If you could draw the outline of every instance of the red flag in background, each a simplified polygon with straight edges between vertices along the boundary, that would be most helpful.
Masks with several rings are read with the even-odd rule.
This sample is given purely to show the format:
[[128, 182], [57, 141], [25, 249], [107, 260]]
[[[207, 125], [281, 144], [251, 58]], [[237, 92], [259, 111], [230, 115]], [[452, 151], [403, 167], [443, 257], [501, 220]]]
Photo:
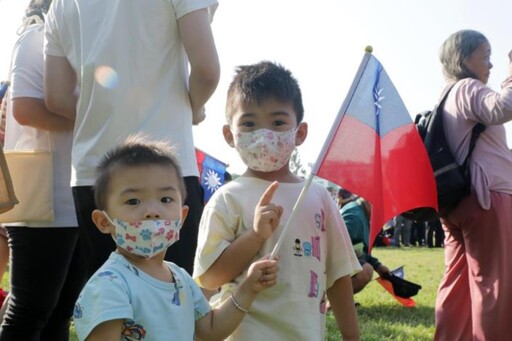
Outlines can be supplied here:
[[330, 181], [368, 200], [372, 205], [370, 228], [369, 250], [385, 222], [399, 214], [417, 207], [432, 207], [437, 209], [437, 196], [434, 176], [425, 148], [408, 112], [398, 93], [381, 64], [371, 53], [366, 53], [349, 92], [313, 169], [312, 173]]

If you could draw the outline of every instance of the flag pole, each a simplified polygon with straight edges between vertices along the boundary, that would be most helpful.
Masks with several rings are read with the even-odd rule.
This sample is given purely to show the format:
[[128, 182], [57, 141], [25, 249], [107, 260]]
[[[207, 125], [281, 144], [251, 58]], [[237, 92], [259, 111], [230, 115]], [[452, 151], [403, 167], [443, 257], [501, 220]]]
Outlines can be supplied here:
[[271, 254], [269, 259], [274, 259], [278, 252], [283, 242], [285, 236], [289, 228], [291, 222], [295, 216], [297, 209], [301, 204], [305, 197], [314, 177], [314, 173], [310, 173], [303, 188], [302, 189], [296, 202], [279, 238]]
[[373, 50], [372, 46], [368, 45], [365, 49], [365, 53], [353, 81], [348, 93], [344, 100], [336, 118], [327, 137], [320, 153], [317, 158], [312, 170], [311, 173], [316, 175], [329, 146], [331, 141], [337, 130], [339, 126], [340, 122], [344, 116], [353, 98], [355, 92], [360, 82], [363, 73], [367, 65]]
[[282, 244], [292, 221], [296, 214], [297, 209], [301, 204], [305, 197], [314, 177], [318, 170], [318, 166], [323, 158], [330, 143], [328, 143], [336, 132], [336, 129], [351, 101], [357, 87], [359, 83], [364, 70], [374, 49], [370, 46], [365, 47], [365, 54], [357, 72], [348, 94], [345, 99], [340, 109], [336, 119], [324, 144], [322, 150], [317, 159], [310, 174], [307, 179], [305, 184], [300, 193], [298, 198], [275, 246], [272, 252], [269, 259], [274, 259], [278, 252]]

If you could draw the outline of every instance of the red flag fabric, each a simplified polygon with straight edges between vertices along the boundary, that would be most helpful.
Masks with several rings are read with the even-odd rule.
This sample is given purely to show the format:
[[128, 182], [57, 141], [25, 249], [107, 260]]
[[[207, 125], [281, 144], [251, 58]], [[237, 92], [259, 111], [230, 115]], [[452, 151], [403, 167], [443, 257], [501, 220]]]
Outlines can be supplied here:
[[330, 181], [368, 200], [372, 205], [371, 215], [369, 249], [386, 221], [401, 213], [417, 207], [434, 207], [437, 211], [437, 196], [434, 176], [426, 150], [411, 118], [396, 89], [379, 61], [370, 53], [366, 53], [352, 85], [314, 167], [312, 173]]

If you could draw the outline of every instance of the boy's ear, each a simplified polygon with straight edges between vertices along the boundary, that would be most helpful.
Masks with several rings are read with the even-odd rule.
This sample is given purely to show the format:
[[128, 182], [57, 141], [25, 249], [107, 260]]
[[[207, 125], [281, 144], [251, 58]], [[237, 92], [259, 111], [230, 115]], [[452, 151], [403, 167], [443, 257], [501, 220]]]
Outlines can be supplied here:
[[110, 222], [106, 217], [104, 213], [100, 210], [96, 209], [92, 212], [91, 218], [92, 216], [92, 220], [101, 233], [106, 234], [111, 234], [112, 232], [113, 227]]
[[189, 211], [189, 207], [186, 205], [184, 205], [182, 206], [181, 221], [182, 226], [187, 216]]
[[300, 146], [305, 140], [307, 136], [308, 132], [308, 126], [306, 122], [302, 122], [298, 125], [297, 129], [295, 143], [296, 146]]
[[228, 144], [230, 147], [234, 148], [234, 140], [233, 135], [228, 124], [227, 124], [223, 126], [223, 135], [225, 140]]

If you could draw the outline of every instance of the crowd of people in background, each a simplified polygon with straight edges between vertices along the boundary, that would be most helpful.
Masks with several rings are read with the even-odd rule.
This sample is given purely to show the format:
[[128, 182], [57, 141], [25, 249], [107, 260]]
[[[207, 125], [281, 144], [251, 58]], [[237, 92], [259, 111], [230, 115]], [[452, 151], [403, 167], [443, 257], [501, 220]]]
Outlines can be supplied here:
[[[398, 215], [385, 224], [381, 232], [377, 237], [374, 245], [378, 246], [413, 247], [411, 246], [435, 248], [444, 246], [444, 234], [440, 219], [429, 221], [423, 221], [419, 222], [410, 220], [401, 215]], [[327, 188], [331, 195], [338, 205], [341, 210], [349, 203], [359, 200], [365, 200], [345, 189], [341, 188], [336, 189], [336, 187], [329, 185]]]

